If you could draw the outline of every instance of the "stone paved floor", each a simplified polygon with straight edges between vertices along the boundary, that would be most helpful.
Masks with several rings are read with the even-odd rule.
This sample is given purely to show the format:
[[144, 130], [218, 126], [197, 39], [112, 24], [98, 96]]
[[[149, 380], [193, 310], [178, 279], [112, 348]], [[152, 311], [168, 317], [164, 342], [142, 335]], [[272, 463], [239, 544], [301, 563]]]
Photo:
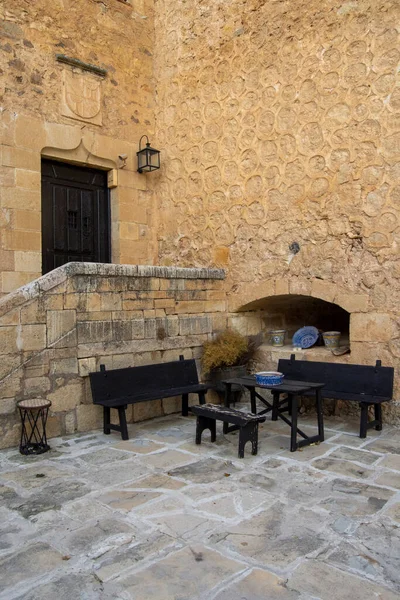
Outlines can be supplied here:
[[[129, 426], [131, 439], [122, 443], [117, 434], [106, 436], [99, 432], [51, 440], [52, 451], [40, 457], [22, 457], [15, 449], [0, 452], [0, 600], [128, 599], [133, 600], [349, 600], [392, 600], [400, 598], [400, 431], [385, 426], [383, 433], [372, 431], [366, 441], [357, 437], [357, 424], [331, 418], [326, 421], [326, 443], [291, 454], [286, 424], [267, 422], [261, 427], [259, 456], [237, 460], [237, 434], [223, 435], [218, 427], [216, 445], [206, 441], [198, 448], [194, 443], [195, 419], [172, 416]], [[303, 429], [314, 431], [313, 417], [302, 418]]]

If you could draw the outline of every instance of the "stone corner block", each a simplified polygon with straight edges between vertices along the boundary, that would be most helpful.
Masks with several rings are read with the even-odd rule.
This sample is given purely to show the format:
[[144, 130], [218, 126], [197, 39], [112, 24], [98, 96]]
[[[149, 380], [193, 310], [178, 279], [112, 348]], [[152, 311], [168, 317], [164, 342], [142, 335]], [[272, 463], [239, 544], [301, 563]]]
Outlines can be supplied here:
[[386, 342], [391, 340], [393, 336], [393, 324], [389, 315], [384, 313], [353, 313], [350, 318], [350, 341], [377, 342]]

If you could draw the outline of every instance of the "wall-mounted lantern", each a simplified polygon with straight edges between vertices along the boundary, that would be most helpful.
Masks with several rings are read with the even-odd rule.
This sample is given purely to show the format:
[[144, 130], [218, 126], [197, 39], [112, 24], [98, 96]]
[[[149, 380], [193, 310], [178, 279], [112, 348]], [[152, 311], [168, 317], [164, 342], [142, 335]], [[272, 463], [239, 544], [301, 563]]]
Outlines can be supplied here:
[[[139, 144], [139, 151], [137, 152], [138, 162], [138, 167], [137, 171], [140, 173], [145, 172], [149, 172], [160, 168], [160, 151], [157, 150], [151, 147], [148, 139], [147, 135], [143, 135], [140, 139]], [[143, 138], [147, 138], [146, 147], [142, 149], [141, 144]]]

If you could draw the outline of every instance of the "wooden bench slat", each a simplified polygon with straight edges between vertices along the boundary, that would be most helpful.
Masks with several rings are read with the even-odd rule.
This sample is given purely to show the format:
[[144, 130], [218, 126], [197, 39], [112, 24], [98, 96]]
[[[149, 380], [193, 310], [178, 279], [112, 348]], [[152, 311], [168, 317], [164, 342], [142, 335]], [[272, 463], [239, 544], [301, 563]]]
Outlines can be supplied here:
[[247, 413], [223, 406], [211, 404], [203, 404], [205, 405], [191, 407], [192, 412], [197, 415], [201, 415], [237, 425], [243, 426], [250, 422], [264, 422], [267, 417], [260, 415], [256, 415], [252, 413]]

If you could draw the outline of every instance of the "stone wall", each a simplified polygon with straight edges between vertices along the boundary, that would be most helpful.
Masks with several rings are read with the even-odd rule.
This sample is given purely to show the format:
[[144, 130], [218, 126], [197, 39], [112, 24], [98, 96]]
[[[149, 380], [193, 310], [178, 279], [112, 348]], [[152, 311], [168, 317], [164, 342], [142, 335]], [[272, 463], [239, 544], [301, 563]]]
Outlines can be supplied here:
[[[115, 172], [111, 196], [111, 241], [113, 262], [132, 264], [153, 264], [156, 254], [156, 219], [151, 192], [147, 190], [146, 176], [137, 174], [136, 153], [140, 136], [147, 133], [154, 144], [154, 91], [152, 50], [154, 42], [153, 0], [104, 0], [100, 3], [96, 0], [34, 0], [5, 0], [0, 7], [0, 294], [10, 292], [41, 275], [41, 157], [47, 157]], [[56, 57], [60, 54], [100, 68], [106, 72], [104, 76], [89, 70], [59, 62]], [[127, 154], [126, 166], [117, 158], [121, 154]]]
[[[224, 271], [218, 270], [106, 265], [91, 263], [71, 263], [57, 269], [0, 300], [0, 448], [18, 444], [20, 425], [15, 403], [20, 399], [37, 397], [50, 399], [52, 403], [48, 425], [49, 437], [100, 427], [102, 422], [102, 408], [92, 404], [88, 373], [99, 369], [101, 363], [110, 369], [175, 360], [182, 354], [187, 358], [199, 358], [203, 341], [208, 339], [213, 330], [227, 327], [225, 294], [222, 290]], [[176, 398], [129, 406], [127, 414], [131, 422], [180, 410], [180, 402]]]
[[192, 1], [177, 5], [164, 0], [157, 0], [155, 26], [158, 43], [155, 64], [158, 103], [157, 126], [164, 158], [163, 171], [157, 185], [160, 212], [159, 263], [187, 266], [218, 265], [227, 269], [226, 287], [230, 311], [256, 306], [264, 298], [290, 294], [322, 299], [338, 304], [350, 313], [351, 356], [344, 360], [372, 364], [378, 358], [396, 369], [396, 399], [399, 393], [400, 326], [397, 300], [400, 290], [400, 130], [399, 31], [400, 6], [397, 0], [300, 0], [294, 1], [216, 0], [210, 4]]

